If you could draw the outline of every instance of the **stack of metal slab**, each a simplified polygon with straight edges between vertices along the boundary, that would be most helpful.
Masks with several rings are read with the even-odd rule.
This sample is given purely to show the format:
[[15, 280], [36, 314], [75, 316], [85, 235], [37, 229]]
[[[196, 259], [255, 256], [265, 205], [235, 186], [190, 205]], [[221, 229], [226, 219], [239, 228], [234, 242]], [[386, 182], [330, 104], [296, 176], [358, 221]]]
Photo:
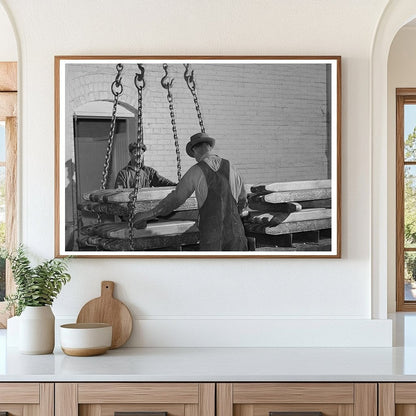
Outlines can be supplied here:
[[[105, 214], [106, 221], [84, 226], [80, 231], [79, 246], [94, 247], [98, 250], [119, 251], [125, 251], [130, 250], [130, 234], [128, 222], [129, 212], [129, 198], [134, 189], [108, 189], [106, 190], [99, 190], [83, 194], [83, 202], [78, 205], [78, 209], [83, 212], [101, 215]], [[196, 244], [199, 238], [198, 229], [196, 223], [198, 216], [197, 201], [193, 194], [168, 217], [141, 224], [139, 228], [133, 228], [133, 245], [135, 251], [150, 250], [178, 250], [185, 245]], [[134, 213], [144, 212], [153, 208], [175, 188], [173, 187], [162, 187], [158, 188], [142, 188], [138, 191], [137, 200], [134, 207]]]
[[248, 200], [249, 208], [248, 215], [243, 219], [247, 235], [254, 237], [260, 245], [274, 247], [291, 247], [293, 242], [293, 237], [305, 237], [314, 240], [319, 239], [319, 230], [326, 230], [326, 235], [330, 235], [331, 223], [331, 180], [314, 180], [307, 181], [283, 182], [251, 186]]

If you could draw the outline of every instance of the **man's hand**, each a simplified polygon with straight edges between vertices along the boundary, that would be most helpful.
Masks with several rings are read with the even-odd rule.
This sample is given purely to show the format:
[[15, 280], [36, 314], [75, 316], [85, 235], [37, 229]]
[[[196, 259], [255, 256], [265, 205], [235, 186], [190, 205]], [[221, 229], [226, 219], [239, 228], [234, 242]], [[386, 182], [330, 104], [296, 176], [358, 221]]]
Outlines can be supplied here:
[[141, 229], [146, 227], [148, 221], [154, 218], [155, 218], [155, 216], [153, 210], [148, 210], [150, 211], [142, 212], [138, 213], [134, 215], [133, 220], [133, 224], [134, 228]]

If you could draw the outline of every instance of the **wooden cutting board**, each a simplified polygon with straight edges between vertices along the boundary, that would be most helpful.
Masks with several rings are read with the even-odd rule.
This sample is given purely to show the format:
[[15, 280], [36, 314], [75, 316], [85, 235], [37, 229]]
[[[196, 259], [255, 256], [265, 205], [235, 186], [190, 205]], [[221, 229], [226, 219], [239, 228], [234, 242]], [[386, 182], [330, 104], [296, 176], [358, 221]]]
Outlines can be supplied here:
[[83, 306], [78, 315], [77, 319], [77, 323], [107, 323], [112, 325], [112, 340], [111, 349], [117, 348], [123, 345], [130, 337], [132, 330], [132, 317], [127, 307], [120, 301], [113, 297], [113, 293], [115, 284], [111, 281], [103, 281], [101, 284], [101, 296], [90, 301]]

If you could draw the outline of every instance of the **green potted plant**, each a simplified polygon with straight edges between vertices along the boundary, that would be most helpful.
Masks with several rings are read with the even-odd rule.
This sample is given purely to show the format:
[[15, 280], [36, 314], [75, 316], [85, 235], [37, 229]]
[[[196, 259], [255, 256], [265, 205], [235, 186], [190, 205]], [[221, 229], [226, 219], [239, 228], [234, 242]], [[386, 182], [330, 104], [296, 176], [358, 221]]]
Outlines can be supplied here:
[[14, 280], [16, 284], [16, 292], [5, 298], [9, 309], [14, 310], [14, 314], [19, 316], [19, 351], [27, 354], [44, 354], [51, 353], [54, 348], [55, 319], [51, 307], [53, 302], [63, 287], [70, 279], [67, 262], [68, 258], [46, 260], [36, 266], [32, 266], [23, 246], [21, 245], [14, 251], [5, 253], [6, 257], [10, 262]]

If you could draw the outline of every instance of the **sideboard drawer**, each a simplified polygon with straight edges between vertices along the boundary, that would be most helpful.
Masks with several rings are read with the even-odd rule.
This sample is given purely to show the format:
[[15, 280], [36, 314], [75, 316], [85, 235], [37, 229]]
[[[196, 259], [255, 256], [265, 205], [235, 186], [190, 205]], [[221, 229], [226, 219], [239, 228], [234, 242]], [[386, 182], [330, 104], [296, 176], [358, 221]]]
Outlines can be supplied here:
[[53, 416], [54, 414], [54, 387], [53, 383], [0, 383], [0, 414], [8, 414], [8, 416], [19, 416], [32, 415]]
[[416, 385], [415, 381], [410, 383], [379, 383], [379, 416], [412, 416], [416, 415]]
[[56, 416], [87, 416], [92, 415], [111, 416], [125, 412], [133, 415], [137, 413], [141, 416], [160, 416], [165, 414], [169, 416], [215, 416], [215, 383], [57, 383], [55, 388], [56, 410]]
[[282, 415], [305, 416], [377, 416], [377, 383], [219, 383], [217, 387], [217, 416], [278, 416]]

